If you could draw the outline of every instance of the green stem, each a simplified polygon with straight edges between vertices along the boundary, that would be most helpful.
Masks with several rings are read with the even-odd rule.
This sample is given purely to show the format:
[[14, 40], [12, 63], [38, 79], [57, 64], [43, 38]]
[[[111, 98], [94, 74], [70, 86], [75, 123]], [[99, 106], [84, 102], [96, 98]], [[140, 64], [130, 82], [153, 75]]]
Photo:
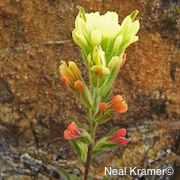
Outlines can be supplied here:
[[88, 109], [87, 107], [87, 111], [89, 119], [90, 126], [92, 126], [93, 117], [92, 114], [92, 109]]
[[[98, 123], [94, 122], [94, 117], [98, 110], [100, 100], [99, 93], [99, 88], [93, 87], [92, 89], [93, 93], [92, 91], [93, 103], [93, 109], [87, 109], [88, 114], [89, 118], [89, 120], [91, 127], [91, 137], [93, 141], [88, 147], [88, 151], [86, 165], [85, 169], [84, 180], [88, 180], [88, 175], [91, 161], [92, 157], [91, 153], [93, 146], [95, 142], [95, 137], [97, 124]], [[97, 82], [99, 85], [99, 79], [98, 77]]]
[[93, 122], [91, 134], [91, 138], [92, 138], [94, 144], [95, 139], [95, 135], [96, 131], [97, 123]]
[[[88, 148], [88, 151], [86, 164], [84, 178], [84, 180], [88, 180], [88, 176], [89, 170], [90, 165], [92, 156], [91, 154], [92, 148], [92, 144], [90, 144]], [[93, 139], [93, 145], [95, 141], [95, 135], [96, 131], [97, 123], [96, 124], [93, 120], [91, 135], [92, 141]]]

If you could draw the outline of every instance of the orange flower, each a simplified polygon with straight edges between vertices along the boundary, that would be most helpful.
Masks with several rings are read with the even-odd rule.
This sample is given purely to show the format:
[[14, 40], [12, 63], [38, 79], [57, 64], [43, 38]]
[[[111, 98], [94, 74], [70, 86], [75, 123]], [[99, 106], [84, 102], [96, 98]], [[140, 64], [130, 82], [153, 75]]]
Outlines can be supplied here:
[[122, 96], [118, 95], [116, 95], [113, 99], [113, 100], [108, 103], [109, 107], [111, 112], [122, 113], [126, 112], [128, 108], [127, 103], [123, 100]]
[[65, 139], [69, 140], [70, 139], [74, 139], [82, 136], [83, 134], [83, 129], [82, 131], [79, 127], [78, 129], [77, 125], [73, 122], [69, 124], [68, 128], [64, 131], [64, 135]]
[[124, 137], [122, 137], [126, 135], [126, 129], [119, 129], [116, 133], [107, 138], [107, 141], [113, 142], [115, 144], [126, 144], [130, 141]]

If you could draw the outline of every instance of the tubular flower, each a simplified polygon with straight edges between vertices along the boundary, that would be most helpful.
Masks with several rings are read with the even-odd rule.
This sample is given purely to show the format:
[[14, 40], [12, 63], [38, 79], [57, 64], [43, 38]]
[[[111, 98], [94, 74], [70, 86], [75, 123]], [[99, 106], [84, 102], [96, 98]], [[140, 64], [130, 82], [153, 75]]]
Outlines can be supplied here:
[[106, 141], [113, 142], [111, 143], [118, 144], [126, 144], [130, 141], [124, 137], [126, 134], [126, 129], [119, 129], [116, 133], [107, 138]]
[[73, 122], [69, 124], [68, 128], [64, 131], [64, 135], [65, 139], [70, 140], [68, 139], [73, 139], [78, 138], [82, 136], [83, 136], [83, 129], [82, 131], [79, 127], [78, 129], [77, 125]]
[[123, 96], [117, 95], [113, 98], [113, 100], [108, 103], [109, 111], [112, 112], [119, 113], [123, 113], [127, 111], [128, 107], [126, 101], [125, 103], [125, 99], [124, 101], [122, 97]]
[[86, 131], [85, 130], [78, 127], [75, 122], [72, 122], [71, 124], [70, 122], [68, 127], [64, 132], [64, 138], [68, 140], [73, 139], [79, 138], [83, 138], [88, 141], [92, 141], [90, 134]]
[[123, 144], [127, 144], [130, 140], [124, 137], [126, 134], [126, 129], [117, 129], [117, 131], [112, 134], [111, 131], [109, 136], [109, 134], [103, 138], [102, 138], [97, 142], [93, 148], [93, 152], [104, 151], [105, 151], [109, 148], [119, 145]]
[[[100, 15], [99, 12], [91, 13], [85, 13], [85, 10], [81, 7], [79, 7], [80, 11], [76, 18], [75, 23], [75, 28], [72, 33], [73, 38], [76, 44], [80, 47], [82, 51], [83, 57], [88, 68], [90, 69], [93, 65], [97, 65], [97, 63], [94, 59], [94, 51], [96, 50], [97, 46], [101, 47], [102, 51], [104, 55], [104, 62], [97, 66], [102, 67], [109, 69], [111, 72], [112, 67], [117, 65], [121, 59], [122, 55], [127, 47], [138, 40], [138, 36], [136, 36], [139, 29], [139, 21], [135, 19], [138, 12], [137, 10], [133, 12], [122, 21], [121, 26], [118, 22], [118, 14], [115, 12], [108, 12], [103, 15]], [[109, 66], [111, 66], [110, 70], [107, 66], [110, 61], [112, 61]], [[91, 70], [96, 72], [98, 68], [92, 68]], [[102, 71], [102, 74], [108, 74], [107, 70], [104, 71], [106, 72]], [[99, 69], [97, 73], [101, 72]], [[116, 57], [115, 59], [112, 57]]]
[[64, 83], [65, 81], [66, 86], [70, 89], [74, 89], [74, 86], [75, 82], [82, 79], [80, 70], [79, 70], [77, 66], [73, 61], [69, 61], [67, 66], [66, 62], [62, 61], [64, 62], [59, 66], [59, 70], [61, 77], [61, 79]]

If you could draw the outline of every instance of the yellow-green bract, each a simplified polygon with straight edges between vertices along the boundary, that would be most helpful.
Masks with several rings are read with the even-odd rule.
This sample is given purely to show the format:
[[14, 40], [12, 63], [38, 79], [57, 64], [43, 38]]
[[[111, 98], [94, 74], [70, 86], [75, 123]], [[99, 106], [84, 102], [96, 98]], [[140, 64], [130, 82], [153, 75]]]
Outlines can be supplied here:
[[76, 18], [75, 23], [75, 28], [72, 33], [73, 38], [76, 44], [81, 48], [83, 57], [86, 65], [90, 71], [96, 74], [104, 76], [110, 74], [113, 69], [117, 67], [120, 67], [119, 64], [122, 60], [122, 56], [126, 48], [131, 44], [138, 40], [138, 36], [136, 36], [140, 26], [138, 20], [134, 20], [138, 12], [137, 10], [133, 12], [123, 20], [122, 25], [118, 24], [118, 14], [115, 12], [108, 12], [103, 15], [100, 15], [99, 12], [91, 13], [85, 13], [84, 9], [80, 7], [80, 11]]

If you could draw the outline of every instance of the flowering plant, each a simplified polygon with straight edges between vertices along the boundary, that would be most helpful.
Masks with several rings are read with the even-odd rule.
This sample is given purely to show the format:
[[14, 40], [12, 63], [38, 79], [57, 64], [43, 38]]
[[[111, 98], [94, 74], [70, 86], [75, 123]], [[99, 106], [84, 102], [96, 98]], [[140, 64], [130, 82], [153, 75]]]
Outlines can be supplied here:
[[[109, 101], [110, 89], [118, 73], [121, 66], [125, 63], [126, 59], [125, 51], [128, 46], [138, 40], [138, 36], [136, 36], [139, 29], [139, 21], [134, 19], [138, 13], [137, 10], [133, 12], [122, 21], [121, 25], [118, 24], [118, 15], [114, 12], [108, 12], [104, 15], [100, 15], [99, 12], [91, 13], [85, 13], [84, 8], [77, 6], [80, 10], [75, 21], [75, 28], [72, 33], [73, 38], [75, 42], [81, 49], [82, 55], [90, 76], [90, 87], [88, 87], [84, 81], [80, 71], [75, 62], [71, 61], [67, 63], [62, 60], [59, 68], [61, 79], [65, 84], [69, 90], [73, 92], [76, 97], [83, 103], [87, 110], [91, 132], [88, 133], [84, 127], [74, 118], [71, 117], [68, 128], [64, 132], [64, 136], [71, 144], [79, 156], [82, 163], [85, 167], [84, 180], [88, 180], [88, 176], [89, 168], [92, 156], [98, 155], [106, 152], [110, 148], [123, 144], [127, 144], [130, 139], [125, 138], [126, 130], [124, 129], [115, 128], [109, 132], [106, 136], [97, 141], [95, 139], [96, 128], [100, 124], [104, 123], [110, 119], [114, 113], [125, 113], [129, 107], [121, 95], [116, 95], [113, 99]], [[63, 176], [65, 180], [68, 179], [80, 179], [71, 174], [71, 176], [64, 172]]]

